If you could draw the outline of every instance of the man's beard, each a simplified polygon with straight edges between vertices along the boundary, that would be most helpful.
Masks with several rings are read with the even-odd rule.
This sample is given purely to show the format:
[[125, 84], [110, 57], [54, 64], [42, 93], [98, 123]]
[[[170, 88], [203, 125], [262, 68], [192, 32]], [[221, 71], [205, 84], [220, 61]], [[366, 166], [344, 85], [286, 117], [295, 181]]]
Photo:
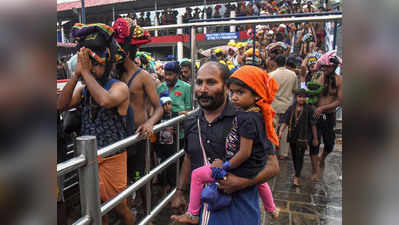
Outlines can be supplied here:
[[166, 83], [168, 87], [174, 87], [177, 81], [177, 79], [175, 80], [166, 80]]
[[[204, 109], [208, 111], [212, 111], [215, 110], [219, 107], [224, 103], [226, 99], [224, 94], [223, 89], [219, 92], [215, 93], [214, 97], [206, 94], [198, 95], [196, 95], [196, 97], [200, 106]], [[200, 99], [208, 99], [208, 102], [206, 103], [201, 103]]]

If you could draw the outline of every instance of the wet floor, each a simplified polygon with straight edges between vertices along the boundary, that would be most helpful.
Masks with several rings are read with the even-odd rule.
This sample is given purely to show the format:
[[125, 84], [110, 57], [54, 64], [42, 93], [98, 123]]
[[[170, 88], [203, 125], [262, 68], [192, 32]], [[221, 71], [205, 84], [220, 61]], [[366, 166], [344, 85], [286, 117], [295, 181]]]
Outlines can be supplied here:
[[316, 182], [311, 182], [311, 167], [309, 155], [305, 156], [305, 161], [300, 180], [300, 187], [294, 187], [292, 175], [294, 171], [292, 163], [290, 159], [280, 161], [280, 175], [273, 180], [269, 182], [272, 189], [276, 205], [281, 208], [280, 216], [277, 220], [273, 220], [271, 216], [262, 210], [262, 225], [337, 225], [342, 224], [342, 152], [339, 145], [336, 150], [327, 157], [325, 169], [320, 181]]
[[[274, 199], [277, 206], [281, 208], [280, 217], [276, 220], [272, 219], [271, 215], [263, 210], [262, 202], [260, 202], [262, 225], [338, 225], [342, 224], [342, 144], [337, 144], [334, 151], [327, 157], [325, 168], [320, 181], [316, 182], [311, 182], [311, 165], [309, 155], [306, 155], [301, 179], [300, 180], [300, 187], [294, 187], [292, 175], [294, 171], [292, 162], [290, 158], [285, 160], [280, 160], [280, 172], [279, 176], [270, 181], [269, 184], [273, 192]], [[166, 207], [157, 218], [153, 220], [153, 225], [178, 224], [169, 220], [172, 211]], [[342, 143], [341, 139], [337, 137], [337, 143]]]
[[[259, 201], [261, 211], [262, 225], [342, 225], [342, 139], [339, 134], [334, 151], [327, 157], [325, 168], [320, 181], [316, 182], [311, 182], [311, 168], [310, 157], [306, 153], [302, 175], [300, 179], [300, 187], [294, 187], [292, 175], [294, 171], [291, 158], [284, 160], [280, 160], [280, 174], [268, 182], [273, 192], [275, 203], [281, 210], [280, 216], [277, 220], [272, 219], [271, 215], [263, 210], [263, 206], [261, 201]], [[179, 225], [169, 219], [172, 213], [170, 208], [166, 206], [152, 222], [153, 225], [170, 225], [174, 224]], [[152, 202], [152, 206], [155, 206], [161, 198], [161, 187], [157, 185], [152, 185], [152, 191], [153, 195]], [[115, 225], [123, 225], [112, 213], [110, 215], [110, 224]], [[72, 216], [71, 221], [77, 220], [80, 216], [80, 211], [78, 206]], [[146, 205], [138, 203], [142, 206]], [[142, 209], [146, 208], [138, 206]]]

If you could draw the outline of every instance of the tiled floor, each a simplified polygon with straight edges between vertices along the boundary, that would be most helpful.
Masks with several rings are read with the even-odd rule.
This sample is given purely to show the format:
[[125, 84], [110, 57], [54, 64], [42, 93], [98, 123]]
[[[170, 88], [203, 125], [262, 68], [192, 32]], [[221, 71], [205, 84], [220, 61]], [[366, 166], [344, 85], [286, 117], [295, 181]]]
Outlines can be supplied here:
[[[295, 187], [292, 185], [293, 181], [292, 177], [293, 167], [291, 159], [280, 161], [280, 175], [268, 183], [272, 189], [276, 205], [281, 208], [280, 218], [273, 220], [270, 215], [262, 210], [262, 225], [337, 225], [342, 224], [342, 180], [339, 178], [342, 177], [342, 147], [337, 145], [335, 151], [327, 157], [326, 166], [319, 182], [311, 182], [311, 167], [309, 155], [305, 155], [305, 162], [300, 181], [301, 187]], [[261, 209], [264, 209], [260, 200]]]

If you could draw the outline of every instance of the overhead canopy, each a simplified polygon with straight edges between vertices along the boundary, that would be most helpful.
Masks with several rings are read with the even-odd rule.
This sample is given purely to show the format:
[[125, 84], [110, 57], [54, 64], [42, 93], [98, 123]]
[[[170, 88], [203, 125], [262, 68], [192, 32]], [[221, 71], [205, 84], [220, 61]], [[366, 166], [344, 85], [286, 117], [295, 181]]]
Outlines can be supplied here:
[[[150, 11], [155, 9], [155, 2], [157, 1], [157, 9], [160, 10], [168, 8], [172, 9], [175, 8], [187, 7], [203, 5], [205, 1], [204, 0], [85, 0], [86, 15], [95, 14], [108, 13], [112, 13], [113, 7], [115, 7], [116, 13], [126, 13], [134, 11], [139, 12], [144, 11]], [[81, 8], [81, 0], [65, 2], [57, 4], [57, 12], [59, 20], [65, 20], [74, 16], [72, 12], [72, 8]], [[229, 2], [233, 2], [228, 0], [206, 0], [207, 4], [221, 4]]]

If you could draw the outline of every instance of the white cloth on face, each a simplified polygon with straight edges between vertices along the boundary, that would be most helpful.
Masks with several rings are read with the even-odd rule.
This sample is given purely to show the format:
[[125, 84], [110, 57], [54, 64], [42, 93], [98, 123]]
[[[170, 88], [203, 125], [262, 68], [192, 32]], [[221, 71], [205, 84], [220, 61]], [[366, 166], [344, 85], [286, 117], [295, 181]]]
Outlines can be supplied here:
[[74, 74], [77, 64], [77, 54], [73, 55], [67, 62], [68, 70], [69, 74], [72, 74], [70, 75]]

